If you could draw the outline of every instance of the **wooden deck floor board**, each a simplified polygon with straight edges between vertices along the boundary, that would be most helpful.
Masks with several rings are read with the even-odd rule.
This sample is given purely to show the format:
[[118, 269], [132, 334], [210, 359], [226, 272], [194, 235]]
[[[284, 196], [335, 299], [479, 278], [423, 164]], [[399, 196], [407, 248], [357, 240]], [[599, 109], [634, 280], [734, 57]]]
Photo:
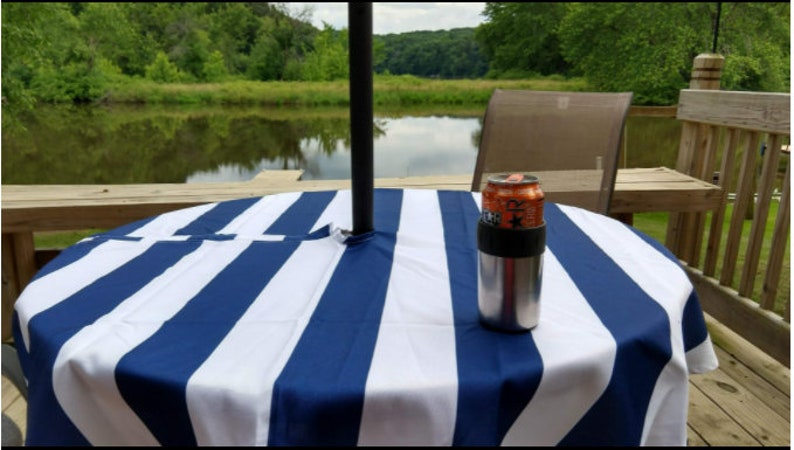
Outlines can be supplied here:
[[692, 383], [697, 389], [711, 400], [737, 423], [763, 445], [787, 446], [789, 442], [790, 426], [787, 418], [782, 417], [766, 404], [765, 400], [756, 396], [728, 375], [725, 370], [719, 369], [703, 375], [692, 376]]
[[739, 384], [750, 393], [756, 397], [764, 399], [764, 403], [768, 406], [780, 416], [786, 418], [790, 417], [790, 397], [776, 388], [765, 379], [759, 376], [749, 368], [724, 350], [718, 347], [714, 347], [721, 363], [721, 369], [734, 381]]
[[26, 400], [20, 394], [14, 385], [4, 376], [2, 378], [2, 391], [0, 394], [2, 397], [2, 412], [15, 422], [24, 437], [26, 432], [27, 418], [27, 407]]
[[[754, 437], [723, 409], [698, 388], [697, 384], [690, 382], [690, 400], [688, 418], [688, 424], [690, 431], [695, 431], [699, 441], [705, 446], [761, 446], [760, 442]], [[694, 446], [696, 440], [692, 439], [693, 435], [689, 434], [689, 446]]]
[[687, 430], [687, 446], [708, 446], [705, 440], [693, 429], [691, 425], [688, 425]]
[[706, 320], [713, 343], [719, 348], [738, 359], [747, 369], [774, 386], [789, 398], [791, 388], [790, 369], [780, 363], [770, 356], [760, 351], [746, 340], [741, 338], [725, 326], [709, 315], [706, 315]]

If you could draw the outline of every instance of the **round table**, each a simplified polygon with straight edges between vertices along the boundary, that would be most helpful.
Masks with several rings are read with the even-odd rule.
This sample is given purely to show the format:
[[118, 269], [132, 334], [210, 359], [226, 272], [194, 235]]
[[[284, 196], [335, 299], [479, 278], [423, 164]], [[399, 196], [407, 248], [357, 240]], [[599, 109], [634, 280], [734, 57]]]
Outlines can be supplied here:
[[373, 232], [351, 237], [351, 191], [296, 192], [208, 204], [175, 211], [89, 237], [65, 250], [39, 272], [15, 304], [14, 331], [29, 386], [28, 444], [171, 445], [685, 445], [689, 374], [710, 371], [718, 366], [695, 291], [676, 258], [658, 242], [613, 219], [578, 208], [546, 202], [547, 233], [539, 325], [528, 333], [503, 333], [483, 327], [477, 318], [476, 231], [481, 198], [479, 193], [409, 189], [375, 189]]

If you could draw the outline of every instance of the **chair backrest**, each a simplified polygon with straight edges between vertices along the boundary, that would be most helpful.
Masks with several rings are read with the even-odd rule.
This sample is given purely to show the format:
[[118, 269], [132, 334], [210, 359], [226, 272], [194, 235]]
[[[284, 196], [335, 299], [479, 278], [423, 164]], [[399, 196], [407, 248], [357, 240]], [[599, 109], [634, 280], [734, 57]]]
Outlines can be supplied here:
[[[632, 99], [633, 93], [557, 92], [497, 89], [493, 93], [486, 110], [471, 190], [479, 193], [489, 174], [501, 172], [525, 172], [532, 173], [554, 171], [587, 171], [593, 174], [577, 177], [582, 192], [573, 199], [567, 198], [564, 202], [607, 215], [615, 181], [624, 125]], [[546, 195], [547, 200], [556, 201], [554, 197]], [[542, 188], [544, 180], [539, 176]]]

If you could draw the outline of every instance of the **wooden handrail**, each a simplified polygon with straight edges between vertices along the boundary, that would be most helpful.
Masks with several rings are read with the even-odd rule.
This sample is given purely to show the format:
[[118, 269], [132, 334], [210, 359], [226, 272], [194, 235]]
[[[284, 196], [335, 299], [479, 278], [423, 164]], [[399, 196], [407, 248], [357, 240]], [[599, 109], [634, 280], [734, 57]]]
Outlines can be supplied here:
[[[171, 210], [205, 203], [284, 192], [350, 189], [350, 180], [315, 180], [297, 181], [298, 171], [267, 171], [253, 181], [224, 183], [91, 185], [2, 185], [2, 233], [50, 231], [113, 227]], [[617, 176], [611, 211], [617, 213], [629, 213], [655, 211], [701, 211], [716, 207], [722, 191], [712, 184], [664, 167], [652, 168], [620, 169]], [[375, 179], [376, 187], [406, 187], [469, 190], [471, 182], [471, 174]], [[553, 201], [565, 202], [566, 198], [582, 194], [576, 179], [583, 175], [560, 171], [555, 173], [538, 173], [548, 198]]]

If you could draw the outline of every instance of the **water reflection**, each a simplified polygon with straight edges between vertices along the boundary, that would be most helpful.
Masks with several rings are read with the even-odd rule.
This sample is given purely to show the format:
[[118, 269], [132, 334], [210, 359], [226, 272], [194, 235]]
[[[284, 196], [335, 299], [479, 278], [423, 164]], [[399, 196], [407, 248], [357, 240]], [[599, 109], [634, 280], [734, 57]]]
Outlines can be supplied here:
[[[166, 183], [250, 180], [262, 169], [304, 169], [304, 179], [345, 179], [350, 177], [350, 149], [349, 115], [346, 109], [324, 109], [185, 107], [62, 107], [40, 107], [24, 120], [26, 132], [4, 132], [2, 138], [2, 182], [8, 184]], [[404, 112], [376, 114], [374, 128], [375, 177], [472, 173], [480, 127], [479, 113], [460, 109], [444, 115], [433, 112]]]
[[[2, 182], [6, 184], [81, 184], [210, 182], [251, 180], [261, 169], [303, 169], [303, 179], [350, 179], [350, 145], [349, 112], [346, 108], [289, 108], [190, 106], [50, 106], [38, 108], [23, 121], [28, 130], [21, 132], [2, 130]], [[395, 110], [375, 109], [374, 138], [374, 172], [376, 177], [473, 174], [484, 108], [459, 106], [430, 109]], [[629, 117], [625, 135], [625, 151], [621, 156], [620, 167], [674, 167], [681, 124], [671, 118]]]
[[[398, 177], [424, 175], [464, 174], [473, 173], [479, 130], [481, 126], [479, 118], [464, 118], [440, 116], [419, 117], [406, 116], [401, 118], [376, 118], [374, 127], [377, 131], [373, 145], [374, 171], [376, 177]], [[252, 179], [261, 169], [304, 169], [303, 179], [350, 179], [350, 145], [348, 139], [340, 139], [335, 142], [324, 141], [316, 137], [308, 137], [299, 140], [300, 158], [289, 158], [261, 159], [250, 169], [231, 164], [223, 164], [211, 171], [198, 171], [188, 176], [187, 182], [237, 181]], [[342, 127], [349, 127], [347, 120], [340, 120]]]

